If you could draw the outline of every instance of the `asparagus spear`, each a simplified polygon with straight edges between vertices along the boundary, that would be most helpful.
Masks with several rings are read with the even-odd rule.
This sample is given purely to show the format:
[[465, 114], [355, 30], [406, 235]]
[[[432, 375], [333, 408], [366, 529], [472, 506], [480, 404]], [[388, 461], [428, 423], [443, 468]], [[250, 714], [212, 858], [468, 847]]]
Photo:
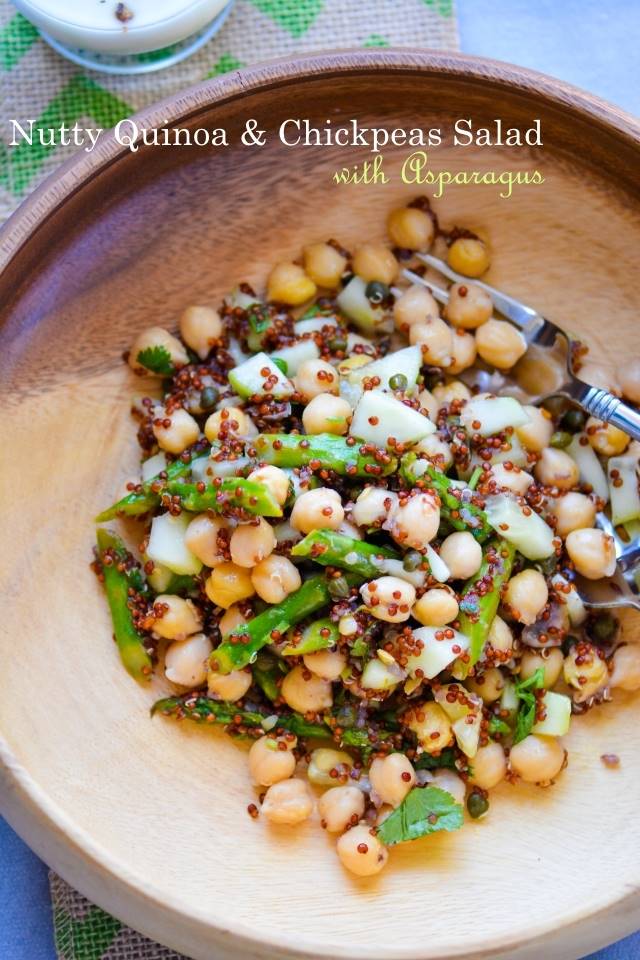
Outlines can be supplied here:
[[179, 459], [168, 465], [165, 471], [166, 475], [166, 480], [158, 475], [142, 483], [141, 490], [130, 493], [98, 515], [95, 519], [98, 523], [113, 519], [119, 514], [134, 516], [145, 513], [159, 505], [161, 493], [168, 481], [172, 481], [190, 474], [194, 461], [206, 458], [210, 455], [206, 452], [193, 457], [187, 464]]
[[384, 476], [393, 473], [397, 467], [397, 459], [384, 451], [357, 441], [350, 443], [349, 439], [330, 434], [318, 434], [310, 436], [279, 434], [261, 434], [253, 442], [257, 459], [281, 467], [298, 467], [310, 465], [314, 470], [324, 468], [342, 475], [358, 477]]
[[[123, 664], [131, 676], [138, 681], [150, 677], [152, 669], [151, 657], [145, 648], [145, 637], [135, 627], [129, 603], [129, 591], [132, 586], [135, 590], [141, 582], [128, 573], [125, 565], [131, 557], [122, 541], [108, 530], [100, 529], [96, 533], [100, 561], [103, 569], [105, 590], [111, 614], [115, 638]], [[136, 575], [139, 571], [135, 567]]]
[[287, 667], [282, 660], [278, 660], [266, 651], [261, 651], [251, 669], [254, 681], [269, 700], [274, 701], [278, 698], [279, 694], [278, 679], [282, 678], [283, 674], [287, 672]]
[[[258, 651], [272, 640], [272, 634], [282, 635], [292, 626], [328, 604], [331, 598], [329, 590], [329, 582], [324, 575], [317, 575], [310, 578], [295, 592], [286, 597], [282, 603], [271, 606], [248, 622], [237, 627], [223, 638], [223, 643], [211, 654], [211, 662], [223, 674], [242, 668], [251, 662]], [[358, 584], [362, 579], [347, 573], [346, 578], [350, 586]]]
[[309, 557], [324, 566], [333, 566], [355, 572], [366, 578], [380, 576], [380, 562], [376, 563], [376, 558], [398, 558], [398, 554], [392, 550], [385, 547], [370, 544], [363, 541], [345, 536], [329, 529], [322, 529], [313, 531], [291, 549], [291, 555], [298, 557]]
[[186, 483], [180, 480], [168, 482], [167, 489], [169, 493], [180, 497], [182, 507], [189, 511], [200, 512], [209, 509], [222, 513], [229, 506], [240, 507], [251, 514], [270, 517], [282, 517], [282, 509], [265, 484], [242, 478], [233, 477], [219, 480], [202, 488], [202, 484]]
[[481, 656], [491, 624], [496, 614], [500, 602], [502, 585], [507, 582], [510, 576], [515, 555], [515, 547], [504, 540], [494, 540], [487, 545], [480, 570], [464, 586], [460, 603], [459, 630], [470, 638], [469, 663], [458, 661], [461, 680]]
[[487, 539], [492, 530], [484, 510], [472, 501], [463, 488], [455, 485], [453, 481], [427, 461], [418, 459], [414, 453], [408, 453], [401, 458], [400, 475], [409, 485], [421, 487], [428, 486], [434, 488], [441, 501], [441, 515], [457, 530], [468, 530], [481, 542]]
[[303, 715], [295, 713], [278, 714], [238, 708], [237, 704], [217, 701], [205, 696], [190, 694], [162, 699], [152, 705], [151, 715], [160, 714], [180, 720], [186, 719], [205, 724], [224, 724], [242, 735], [246, 728], [259, 728], [265, 731], [286, 730], [300, 737], [315, 738], [331, 738], [342, 746], [350, 747], [360, 751], [365, 755], [378, 748], [384, 742], [397, 735], [389, 730], [368, 728], [359, 729], [338, 727], [334, 731], [335, 717], [331, 714], [325, 715], [321, 723], [308, 722]]

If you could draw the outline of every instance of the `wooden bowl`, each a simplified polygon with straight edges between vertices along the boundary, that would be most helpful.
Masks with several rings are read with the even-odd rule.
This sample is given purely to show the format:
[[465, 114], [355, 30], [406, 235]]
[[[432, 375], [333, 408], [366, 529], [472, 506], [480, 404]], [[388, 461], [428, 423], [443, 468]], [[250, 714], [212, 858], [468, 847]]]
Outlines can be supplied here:
[[[227, 149], [145, 147], [133, 153], [112, 138], [64, 167], [27, 200], [2, 232], [0, 361], [4, 439], [0, 729], [3, 733], [0, 790], [4, 814], [39, 855], [87, 896], [137, 929], [195, 958], [366, 958], [372, 960], [503, 957], [571, 960], [640, 926], [639, 882], [640, 699], [622, 697], [576, 721], [568, 743], [571, 765], [552, 790], [507, 786], [497, 790], [486, 820], [393, 851], [391, 866], [374, 881], [356, 881], [341, 870], [330, 840], [316, 823], [275, 831], [245, 812], [252, 795], [243, 751], [217, 732], [149, 717], [148, 710], [163, 683], [143, 690], [124, 673], [112, 641], [106, 605], [90, 568], [94, 514], [134, 472], [137, 453], [128, 399], [145, 388], [119, 359], [137, 331], [151, 323], [173, 326], [182, 307], [193, 302], [216, 302], [241, 278], [262, 286], [269, 266], [278, 258], [297, 256], [303, 242], [334, 236], [349, 247], [366, 237], [383, 238], [387, 211], [427, 189], [399, 182], [398, 171], [408, 147], [384, 149], [388, 184], [335, 186], [331, 171], [366, 158], [364, 149], [283, 147], [274, 134], [285, 118], [358, 119], [364, 124], [448, 129], [457, 117], [473, 117], [478, 127], [500, 116], [510, 127], [542, 120], [544, 148], [442, 147], [428, 151], [434, 170], [540, 170], [545, 184], [518, 188], [507, 201], [491, 186], [452, 186], [435, 205], [443, 221], [486, 230], [495, 251], [490, 279], [586, 337], [596, 358], [612, 364], [635, 351], [638, 305], [636, 253], [640, 244], [638, 164], [640, 133], [633, 119], [585, 94], [518, 68], [457, 56], [412, 52], [369, 51], [315, 56], [258, 67], [204, 84], [140, 115], [140, 126], [227, 127], [231, 144]], [[264, 147], [238, 145], [247, 117], [270, 134]], [[606, 769], [599, 757], [619, 753], [620, 769]]]

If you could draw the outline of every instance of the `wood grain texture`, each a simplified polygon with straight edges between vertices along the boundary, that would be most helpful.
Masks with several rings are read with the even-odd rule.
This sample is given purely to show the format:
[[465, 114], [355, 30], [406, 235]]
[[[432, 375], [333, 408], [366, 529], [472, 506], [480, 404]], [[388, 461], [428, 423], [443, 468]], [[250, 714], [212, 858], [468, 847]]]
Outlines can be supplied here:
[[[242, 751], [217, 732], [148, 719], [148, 708], [163, 684], [141, 690], [124, 674], [112, 643], [106, 606], [89, 568], [93, 516], [135, 470], [136, 453], [127, 400], [144, 388], [118, 360], [138, 329], [152, 322], [174, 326], [179, 311], [190, 302], [216, 303], [239, 278], [263, 285], [268, 267], [279, 257], [298, 255], [302, 243], [334, 236], [347, 246], [384, 234], [385, 216], [400, 201], [426, 191], [403, 185], [336, 187], [329, 178], [334, 166], [364, 158], [362, 150], [286, 149], [273, 139], [261, 149], [232, 146], [225, 151], [147, 147], [133, 155], [108, 138], [95, 152], [67, 165], [24, 204], [0, 235], [2, 326], [0, 333], [0, 378], [4, 410], [2, 617], [0, 640], [0, 796], [4, 813], [40, 855], [88, 896], [146, 934], [197, 958], [347, 957], [374, 960], [431, 960], [454, 957], [571, 960], [640, 926], [639, 822], [640, 700], [625, 696], [576, 722], [569, 739], [570, 768], [552, 791], [504, 786], [495, 793], [490, 817], [451, 836], [439, 835], [394, 851], [390, 868], [374, 881], [355, 881], [343, 873], [318, 822], [277, 832], [245, 814], [252, 795]], [[612, 364], [636, 350], [638, 300], [635, 255], [640, 239], [637, 127], [631, 119], [592, 98], [527, 71], [457, 56], [369, 51], [279, 63], [218, 79], [146, 112], [140, 123], [228, 127], [233, 141], [249, 116], [273, 132], [284, 117], [359, 118], [361, 122], [428, 127], [461, 116], [526, 124], [540, 115], [546, 142], [543, 150], [437, 148], [432, 164], [439, 169], [542, 169], [546, 182], [499, 201], [492, 187], [454, 187], [435, 205], [444, 222], [486, 230], [495, 253], [489, 280], [536, 305], [553, 319], [583, 333], [597, 357]], [[388, 172], [397, 170], [408, 149], [384, 150]], [[598, 759], [606, 751], [620, 754], [620, 770], [607, 770]]]

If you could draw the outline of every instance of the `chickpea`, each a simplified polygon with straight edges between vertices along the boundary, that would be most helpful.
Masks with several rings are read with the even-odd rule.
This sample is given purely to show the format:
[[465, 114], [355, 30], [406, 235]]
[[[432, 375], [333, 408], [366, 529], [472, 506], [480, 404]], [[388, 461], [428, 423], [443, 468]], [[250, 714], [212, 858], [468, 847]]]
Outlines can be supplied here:
[[454, 326], [463, 328], [468, 330], [475, 329], [489, 320], [493, 310], [493, 303], [489, 293], [476, 283], [461, 283], [453, 283], [449, 291], [449, 300], [445, 308], [445, 316]]
[[409, 342], [413, 345], [417, 344], [421, 345], [424, 362], [441, 367], [449, 367], [453, 358], [453, 336], [451, 328], [441, 318], [429, 318], [425, 320], [414, 324], [409, 328]]
[[459, 613], [459, 606], [455, 595], [447, 589], [437, 587], [428, 590], [417, 600], [411, 612], [413, 617], [426, 626], [444, 626], [457, 618]]
[[615, 545], [613, 538], [599, 529], [580, 529], [570, 532], [566, 538], [566, 549], [578, 573], [589, 579], [595, 580], [614, 575], [616, 563]]
[[482, 547], [469, 531], [458, 531], [447, 536], [441, 544], [440, 553], [441, 558], [449, 569], [452, 580], [471, 578], [479, 569], [482, 563]]
[[618, 648], [614, 653], [610, 683], [612, 688], [620, 688], [627, 691], [636, 691], [640, 689], [640, 645], [631, 645], [627, 644]]
[[205, 306], [190, 306], [182, 313], [179, 323], [181, 336], [184, 341], [198, 356], [201, 360], [205, 360], [211, 350], [213, 343], [220, 338], [223, 332], [223, 326], [221, 318], [215, 309]]
[[499, 743], [491, 741], [485, 746], [480, 747], [473, 759], [472, 772], [470, 779], [472, 783], [484, 790], [490, 790], [503, 780], [507, 772], [507, 763], [503, 747]]
[[624, 452], [630, 441], [629, 436], [611, 424], [601, 421], [594, 417], [589, 417], [586, 423], [585, 429], [590, 444], [595, 451], [602, 456], [609, 457], [616, 456]]
[[247, 621], [247, 617], [242, 612], [239, 606], [234, 604], [226, 610], [224, 614], [220, 618], [218, 622], [220, 633], [222, 637]]
[[204, 432], [207, 439], [212, 443], [217, 440], [238, 436], [247, 436], [251, 429], [251, 422], [243, 410], [233, 405], [214, 412], [207, 419], [204, 426]]
[[609, 682], [609, 671], [606, 663], [592, 644], [585, 642], [580, 642], [572, 647], [563, 664], [563, 673], [565, 682], [574, 690], [573, 699], [577, 704], [586, 701]]
[[268, 603], [280, 603], [285, 597], [299, 589], [302, 583], [299, 571], [290, 559], [276, 554], [271, 554], [255, 566], [251, 572], [251, 582], [255, 591], [261, 599]]
[[534, 470], [537, 481], [545, 486], [556, 487], [561, 490], [568, 490], [576, 485], [579, 479], [579, 471], [576, 463], [571, 456], [561, 449], [556, 449], [550, 446], [543, 450]]
[[306, 433], [311, 435], [325, 433], [340, 435], [346, 435], [353, 411], [349, 403], [344, 399], [324, 392], [312, 398], [303, 411], [302, 416], [303, 425]]
[[417, 398], [421, 407], [427, 414], [432, 421], [436, 423], [439, 409], [439, 404], [437, 399], [428, 389], [422, 389], [419, 393]]
[[143, 351], [160, 349], [167, 352], [172, 364], [176, 369], [189, 363], [188, 355], [180, 341], [166, 330], [158, 326], [153, 326], [141, 332], [135, 340], [131, 348], [128, 359], [129, 364], [135, 373], [159, 376], [164, 376], [164, 374], [148, 369], [139, 361], [138, 357]]
[[429, 214], [423, 210], [411, 207], [404, 207], [392, 211], [387, 220], [387, 227], [390, 238], [394, 245], [403, 249], [423, 252], [427, 251], [433, 242], [435, 230], [433, 221]]
[[254, 783], [264, 786], [269, 786], [292, 777], [296, 766], [296, 760], [293, 750], [297, 743], [296, 737], [275, 737], [264, 735], [254, 742], [249, 751], [248, 759], [250, 773]]
[[526, 648], [520, 662], [520, 680], [528, 679], [534, 675], [538, 669], [543, 668], [543, 686], [547, 689], [553, 688], [558, 680], [562, 672], [564, 659], [561, 649], [557, 647], [540, 650]]
[[180, 454], [199, 439], [200, 433], [199, 427], [195, 419], [183, 408], [179, 408], [172, 411], [168, 416], [164, 410], [157, 411], [153, 423], [152, 430], [160, 448], [171, 453]]
[[451, 374], [457, 375], [469, 368], [475, 363], [477, 356], [477, 351], [475, 337], [472, 333], [465, 332], [460, 329], [454, 329], [452, 339], [452, 362], [446, 371]]
[[416, 777], [414, 767], [408, 758], [403, 753], [392, 753], [386, 757], [373, 759], [369, 772], [369, 779], [373, 789], [383, 803], [398, 807], [408, 793], [416, 783]]
[[303, 660], [304, 664], [311, 672], [325, 680], [334, 681], [338, 679], [347, 665], [347, 659], [345, 655], [337, 650], [321, 650], [316, 652], [304, 655]]
[[476, 330], [476, 344], [477, 352], [483, 360], [501, 370], [511, 368], [526, 353], [527, 345], [523, 335], [509, 322], [494, 319], [490, 319]]
[[439, 318], [439, 308], [437, 302], [427, 288], [418, 284], [414, 284], [405, 290], [396, 300], [393, 307], [395, 324], [398, 330], [405, 333], [415, 324]]
[[313, 713], [328, 709], [333, 705], [333, 699], [331, 683], [311, 673], [301, 666], [295, 666], [284, 678], [281, 689], [281, 694], [286, 703], [294, 710], [303, 714], [309, 712]]
[[319, 395], [330, 394], [338, 395], [339, 389], [339, 380], [337, 372], [328, 362], [318, 359], [309, 359], [300, 364], [294, 380], [294, 384], [297, 390], [307, 402]]
[[481, 674], [468, 681], [468, 688], [474, 693], [481, 697], [484, 703], [491, 703], [497, 700], [501, 696], [504, 685], [504, 676], [500, 670], [494, 666], [485, 670]]
[[197, 633], [183, 640], [174, 640], [167, 649], [165, 655], [165, 674], [168, 680], [174, 683], [191, 688], [201, 686], [207, 678], [208, 660], [213, 648], [211, 641], [204, 633]]
[[429, 701], [413, 706], [407, 718], [409, 727], [416, 735], [420, 744], [427, 753], [439, 753], [443, 748], [452, 744], [454, 739], [451, 724], [445, 712], [439, 704], [434, 701]]
[[231, 536], [229, 546], [232, 560], [237, 566], [251, 568], [258, 564], [272, 553], [276, 545], [276, 538], [272, 526], [261, 516], [254, 522], [244, 523], [237, 526]]
[[400, 500], [392, 506], [388, 516], [390, 533], [394, 540], [406, 548], [422, 549], [436, 536], [440, 521], [440, 509], [432, 494], [420, 493]]
[[267, 297], [269, 301], [282, 303], [292, 306], [297, 306], [302, 304], [314, 297], [317, 291], [316, 285], [310, 277], [306, 275], [302, 267], [291, 262], [280, 262], [274, 266], [268, 277], [267, 286]]
[[245, 696], [252, 683], [252, 676], [249, 670], [235, 670], [225, 675], [213, 670], [209, 669], [207, 676], [208, 690], [208, 696], [226, 702], [235, 702]]
[[352, 512], [352, 518], [358, 526], [368, 527], [381, 525], [386, 519], [388, 513], [398, 500], [397, 494], [380, 487], [365, 487], [356, 500]]
[[344, 509], [338, 492], [330, 488], [318, 487], [318, 488], [304, 492], [296, 500], [290, 516], [290, 522], [292, 527], [305, 534], [317, 529], [337, 529], [344, 520]]
[[530, 405], [524, 405], [523, 409], [529, 418], [529, 422], [516, 428], [516, 434], [527, 451], [539, 453], [548, 448], [554, 429], [550, 415], [545, 409]]
[[503, 463], [498, 463], [491, 466], [491, 477], [500, 488], [507, 489], [520, 496], [524, 495], [534, 480], [532, 475], [518, 467], [514, 466], [508, 470]]
[[487, 638], [488, 642], [494, 651], [508, 655], [512, 654], [513, 644], [513, 633], [510, 627], [500, 616], [496, 615], [491, 623]]
[[453, 456], [450, 445], [441, 439], [435, 434], [431, 434], [423, 439], [413, 446], [412, 451], [424, 454], [433, 462], [439, 465], [440, 469], [445, 470], [453, 463]]
[[402, 622], [410, 618], [411, 608], [415, 602], [416, 596], [415, 588], [406, 581], [394, 576], [383, 576], [362, 585], [360, 591], [363, 601], [376, 619], [392, 623]]
[[624, 396], [630, 401], [635, 404], [640, 404], [640, 359], [634, 358], [622, 364], [618, 369], [618, 379]]
[[454, 241], [449, 248], [447, 259], [451, 269], [466, 276], [475, 278], [479, 277], [488, 270], [490, 263], [489, 251], [485, 243], [478, 238], [463, 238]]
[[510, 763], [512, 770], [528, 783], [547, 783], [559, 774], [565, 762], [565, 752], [559, 741], [555, 738], [533, 734], [512, 746], [510, 754]]
[[342, 785], [330, 788], [323, 794], [318, 803], [318, 808], [322, 825], [327, 831], [332, 833], [344, 831], [348, 826], [359, 821], [364, 814], [365, 806], [364, 794], [358, 787], [349, 785]]
[[318, 748], [311, 752], [307, 774], [310, 782], [317, 786], [334, 786], [338, 777], [347, 778], [353, 766], [353, 759], [348, 753], [330, 748]]
[[202, 627], [202, 620], [200, 612], [191, 600], [186, 600], [176, 595], [164, 594], [156, 596], [153, 606], [154, 621], [152, 631], [162, 638], [173, 640], [183, 640], [190, 635], [199, 632]]
[[466, 786], [463, 779], [451, 770], [446, 768], [437, 768], [433, 772], [429, 781], [430, 785], [437, 787], [451, 794], [457, 803], [463, 803], [465, 798], [466, 790]]
[[471, 392], [464, 382], [457, 380], [453, 380], [446, 384], [440, 384], [434, 387], [433, 394], [440, 408], [455, 401], [465, 401], [471, 399]]
[[533, 624], [546, 606], [548, 599], [548, 588], [545, 579], [541, 573], [534, 569], [528, 568], [517, 574], [509, 580], [504, 600], [509, 607], [512, 617], [517, 621], [526, 625]]
[[274, 823], [292, 825], [297, 824], [309, 818], [313, 810], [313, 798], [306, 782], [297, 778], [291, 778], [274, 783], [267, 790], [261, 808], [261, 813], [269, 820]]
[[191, 521], [185, 532], [185, 544], [190, 551], [208, 567], [213, 567], [225, 561], [224, 548], [227, 539], [220, 533], [227, 530], [229, 524], [224, 517], [211, 517], [207, 514], [200, 514]]
[[289, 492], [289, 477], [283, 470], [275, 466], [269, 465], [265, 465], [255, 469], [249, 474], [248, 479], [264, 484], [269, 491], [280, 506], [284, 505], [287, 499]]
[[371, 876], [380, 872], [386, 864], [388, 857], [388, 851], [378, 839], [367, 825], [361, 824], [347, 831], [337, 841], [337, 852], [342, 865], [348, 870], [358, 876]]
[[576, 492], [568, 492], [564, 496], [554, 499], [551, 504], [551, 512], [557, 519], [556, 530], [557, 534], [564, 538], [574, 530], [593, 527], [595, 523], [596, 507], [592, 500], [586, 495]]
[[615, 395], [620, 395], [620, 386], [617, 380], [615, 373], [612, 369], [588, 360], [581, 365], [578, 374], [579, 378], [584, 382], [589, 384], [606, 390]]
[[390, 285], [395, 279], [399, 270], [399, 265], [394, 255], [385, 245], [377, 243], [366, 243], [357, 249], [353, 258], [353, 271], [366, 282], [377, 281]]
[[347, 261], [346, 257], [342, 254], [330, 243], [316, 243], [304, 247], [303, 254], [305, 272], [317, 286], [332, 289], [337, 288], [346, 267]]
[[237, 602], [251, 597], [255, 592], [251, 577], [248, 570], [230, 562], [224, 562], [216, 566], [205, 582], [205, 592], [212, 603], [227, 609]]

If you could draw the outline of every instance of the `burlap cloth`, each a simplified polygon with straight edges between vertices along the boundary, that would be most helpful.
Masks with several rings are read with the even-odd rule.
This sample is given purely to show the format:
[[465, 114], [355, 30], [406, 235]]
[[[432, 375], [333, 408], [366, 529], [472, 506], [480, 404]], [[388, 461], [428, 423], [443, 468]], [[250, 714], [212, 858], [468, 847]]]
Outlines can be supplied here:
[[[204, 79], [251, 63], [302, 51], [370, 46], [421, 46], [436, 49], [457, 49], [457, 29], [453, 0], [245, 0], [238, 0], [222, 31], [191, 58], [163, 71], [132, 77], [121, 77], [85, 71], [62, 59], [41, 40], [33, 27], [5, 0], [0, 0], [1, 137], [0, 142], [0, 223], [38, 183], [77, 147], [9, 146], [11, 131], [9, 119], [36, 120], [39, 127], [79, 124], [107, 128], [145, 106]], [[61, 960], [181, 960], [178, 954], [148, 940], [93, 905], [60, 878], [52, 873], [50, 880], [57, 951]]]

